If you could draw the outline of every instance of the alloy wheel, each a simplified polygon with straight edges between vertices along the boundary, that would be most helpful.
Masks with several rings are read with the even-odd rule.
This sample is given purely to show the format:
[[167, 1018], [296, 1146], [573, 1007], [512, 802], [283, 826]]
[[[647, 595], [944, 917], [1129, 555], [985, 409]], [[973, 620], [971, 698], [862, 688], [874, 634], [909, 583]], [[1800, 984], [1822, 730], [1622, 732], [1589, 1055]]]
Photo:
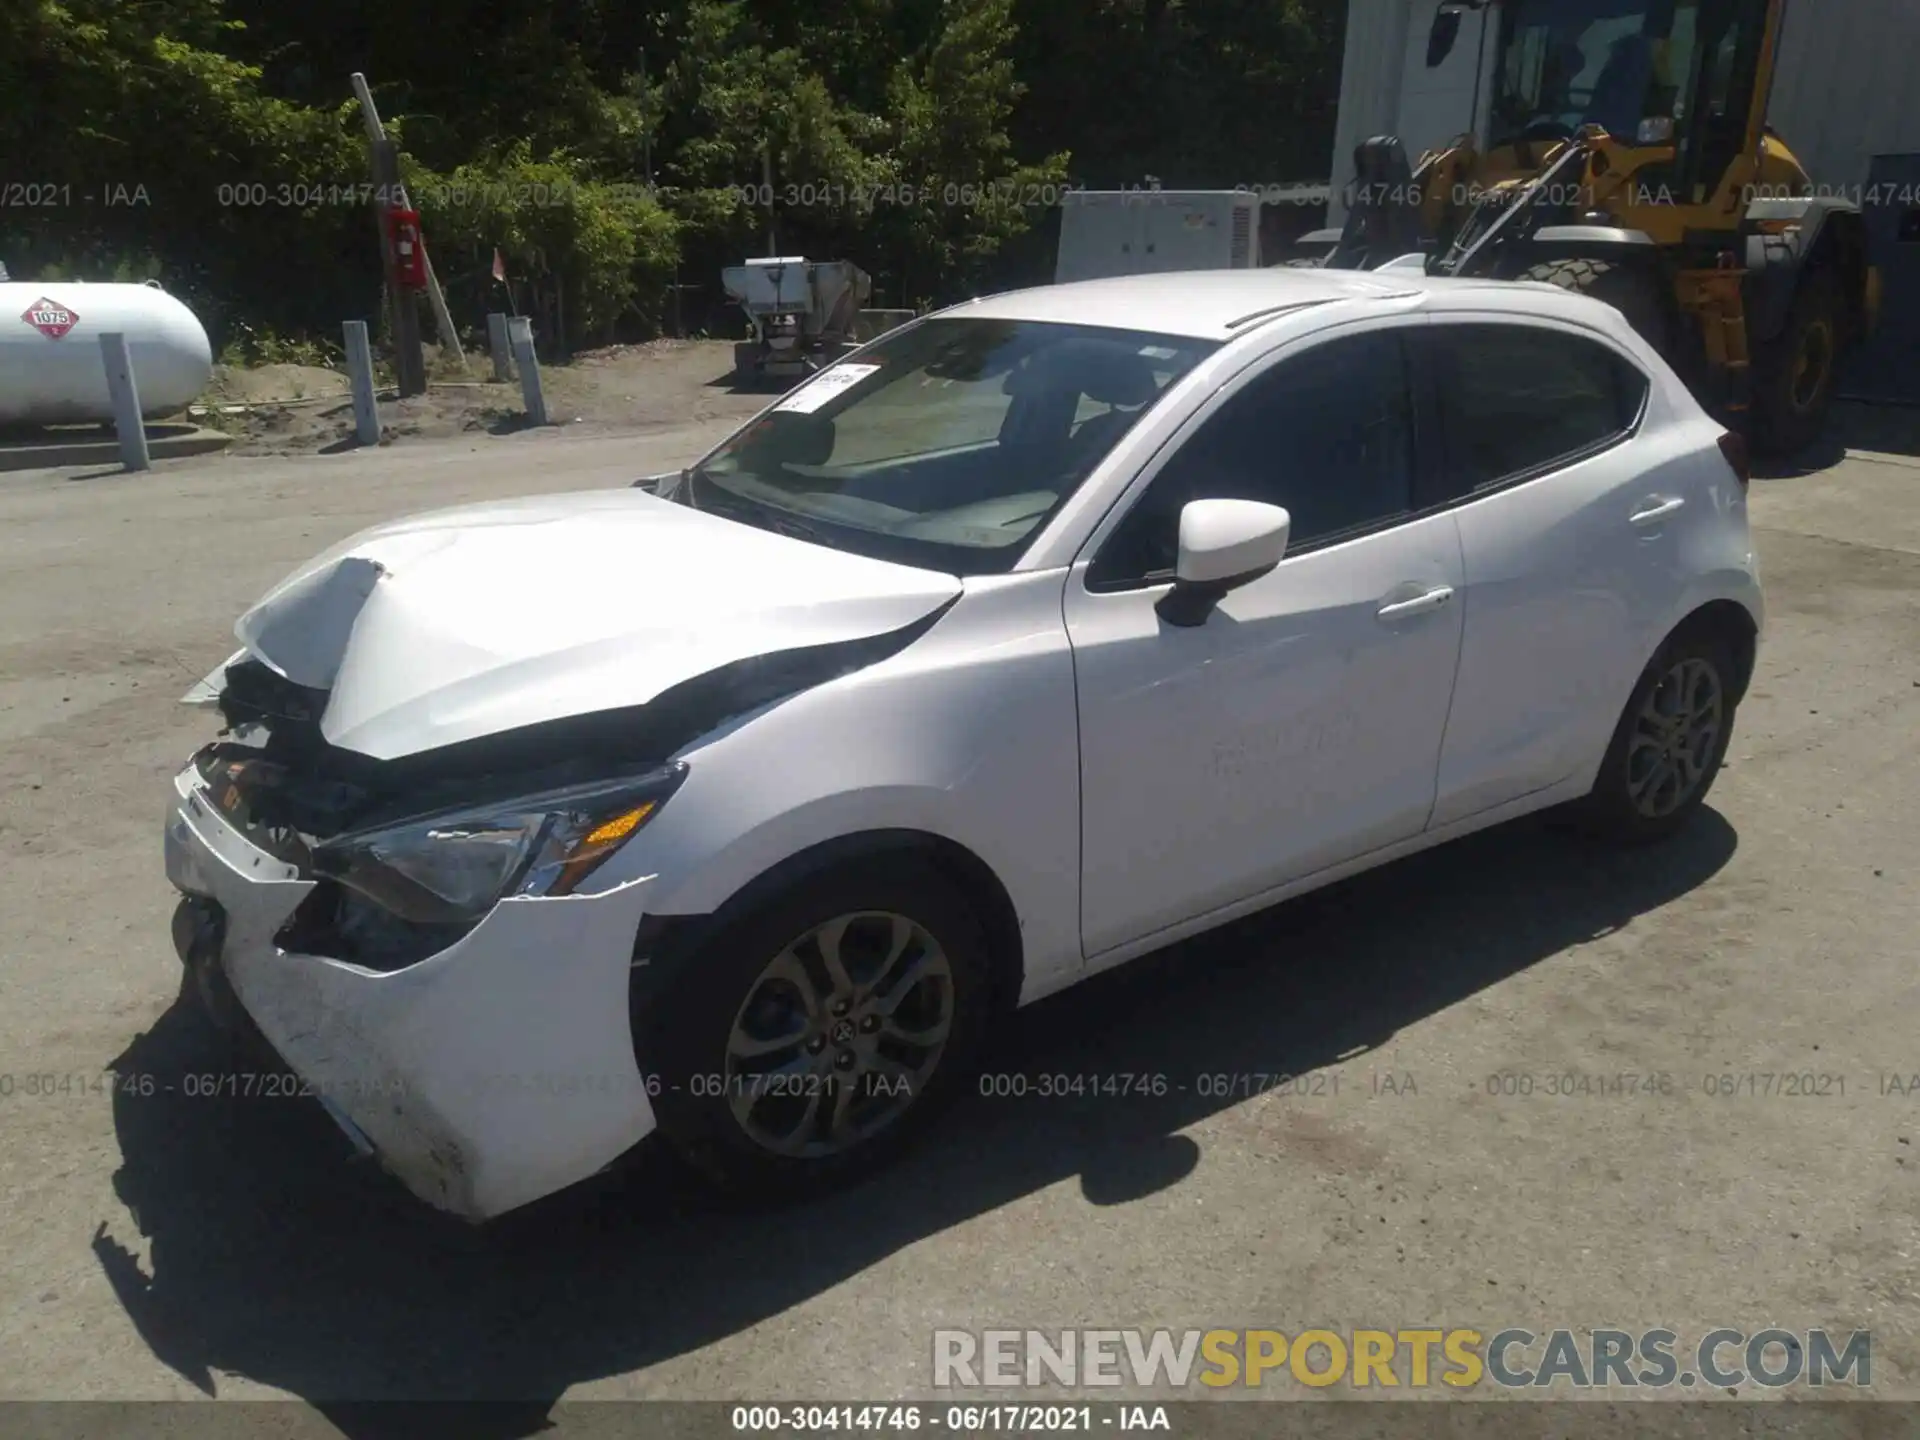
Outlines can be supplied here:
[[779, 1155], [808, 1160], [841, 1153], [865, 1141], [897, 1120], [922, 1092], [944, 1053], [954, 1019], [955, 991], [952, 963], [928, 929], [903, 915], [873, 910], [842, 915], [810, 929], [775, 956], [758, 975], [734, 1018], [726, 1046], [725, 1098], [738, 1125], [757, 1146]]
[[1650, 819], [1661, 819], [1674, 813], [1697, 794], [1708, 777], [1725, 721], [1725, 695], [1720, 675], [1714, 665], [1698, 657], [1679, 661], [1655, 684], [1635, 717], [1627, 758], [1627, 793], [1637, 812]]

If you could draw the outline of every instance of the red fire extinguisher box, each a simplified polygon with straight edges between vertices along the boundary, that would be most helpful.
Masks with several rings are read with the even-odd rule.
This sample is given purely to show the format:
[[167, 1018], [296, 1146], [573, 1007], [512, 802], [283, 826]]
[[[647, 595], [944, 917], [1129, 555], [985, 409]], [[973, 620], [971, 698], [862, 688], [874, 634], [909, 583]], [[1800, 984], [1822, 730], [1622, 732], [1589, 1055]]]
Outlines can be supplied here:
[[388, 232], [394, 249], [399, 283], [409, 289], [422, 290], [427, 288], [426, 257], [421, 233], [419, 211], [394, 207], [387, 211]]

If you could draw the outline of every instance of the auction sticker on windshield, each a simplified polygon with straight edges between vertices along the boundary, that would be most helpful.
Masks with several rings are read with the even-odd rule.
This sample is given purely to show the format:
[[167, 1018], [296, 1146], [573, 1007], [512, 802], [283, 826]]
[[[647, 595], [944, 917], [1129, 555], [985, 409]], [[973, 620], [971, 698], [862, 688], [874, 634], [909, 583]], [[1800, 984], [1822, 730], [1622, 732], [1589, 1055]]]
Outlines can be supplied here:
[[843, 363], [818, 373], [812, 380], [777, 404], [774, 410], [805, 413], [816, 411], [849, 388], [882, 368], [878, 363]]

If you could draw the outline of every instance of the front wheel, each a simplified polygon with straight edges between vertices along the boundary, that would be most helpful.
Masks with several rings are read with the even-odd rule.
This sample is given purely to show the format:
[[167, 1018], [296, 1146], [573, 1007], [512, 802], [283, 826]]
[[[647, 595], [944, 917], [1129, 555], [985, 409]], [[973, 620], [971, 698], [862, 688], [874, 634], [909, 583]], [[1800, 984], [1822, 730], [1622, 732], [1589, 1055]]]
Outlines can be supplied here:
[[724, 924], [686, 962], [682, 982], [663, 995], [642, 1029], [642, 1065], [658, 1074], [657, 1119], [669, 1142], [722, 1190], [743, 1198], [783, 1200], [844, 1182], [881, 1164], [922, 1130], [964, 1086], [978, 1061], [994, 997], [986, 941], [965, 897], [929, 867], [904, 859], [884, 859], [814, 877], [749, 914]]
[[1619, 722], [1591, 793], [1572, 808], [1572, 816], [1583, 828], [1614, 840], [1637, 843], [1662, 839], [1680, 829], [1704, 803], [1730, 744], [1736, 705], [1736, 677], [1728, 649], [1708, 635], [1682, 636], [1669, 641], [1643, 673]]

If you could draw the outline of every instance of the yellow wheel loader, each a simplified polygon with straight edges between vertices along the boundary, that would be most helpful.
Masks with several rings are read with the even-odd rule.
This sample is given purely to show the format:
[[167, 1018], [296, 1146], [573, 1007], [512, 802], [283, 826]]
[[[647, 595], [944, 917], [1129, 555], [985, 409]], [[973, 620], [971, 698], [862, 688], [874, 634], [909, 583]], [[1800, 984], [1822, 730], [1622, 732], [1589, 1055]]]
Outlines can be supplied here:
[[[1785, 142], [1764, 123], [1786, 0], [1504, 0], [1490, 19], [1495, 35], [1482, 51], [1485, 145], [1466, 135], [1410, 164], [1399, 139], [1379, 136], [1357, 146], [1346, 226], [1303, 238], [1312, 258], [1290, 262], [1353, 269], [1422, 263], [1428, 273], [1551, 283], [1611, 302], [1676, 367], [1708, 407], [1747, 433], [1757, 451], [1799, 450], [1823, 430], [1841, 356], [1872, 324], [1878, 296], [1858, 204], [1820, 194]], [[1490, 0], [1447, 0], [1436, 9], [1426, 51], [1429, 69], [1443, 63], [1458, 41], [1463, 12], [1485, 10]]]

